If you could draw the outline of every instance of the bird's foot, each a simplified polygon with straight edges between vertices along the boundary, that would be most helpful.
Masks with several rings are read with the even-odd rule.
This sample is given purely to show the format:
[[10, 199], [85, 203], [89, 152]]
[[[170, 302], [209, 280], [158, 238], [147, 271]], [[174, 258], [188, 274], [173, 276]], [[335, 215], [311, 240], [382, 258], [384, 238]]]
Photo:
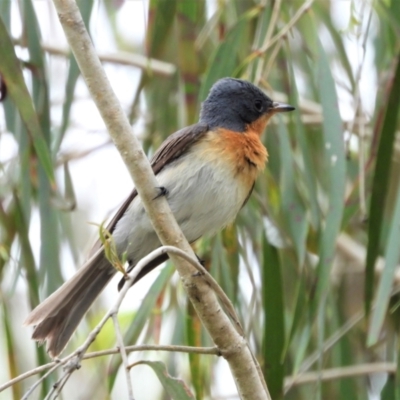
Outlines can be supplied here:
[[160, 186], [162, 187], [156, 187], [156, 189], [160, 192], [154, 197], [153, 201], [154, 200], [158, 198], [163, 196], [167, 196], [169, 192], [164, 186]]
[[198, 261], [204, 268], [205, 265], [205, 260], [201, 259], [197, 254], [195, 254]]

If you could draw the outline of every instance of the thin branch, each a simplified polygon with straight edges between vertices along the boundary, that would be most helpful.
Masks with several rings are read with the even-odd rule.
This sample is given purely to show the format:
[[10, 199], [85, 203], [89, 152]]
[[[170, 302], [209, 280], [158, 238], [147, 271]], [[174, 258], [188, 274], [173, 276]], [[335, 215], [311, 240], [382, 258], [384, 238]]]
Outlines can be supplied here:
[[257, 52], [261, 54], [261, 53], [265, 53], [268, 49], [278, 41], [283, 38], [305, 13], [308, 12], [315, 0], [309, 0], [301, 6], [291, 20], [283, 27], [279, 33], [275, 35], [272, 39], [265, 43], [263, 45]]
[[265, 80], [267, 80], [275, 64], [275, 60], [284, 43], [283, 39], [282, 41], [281, 39], [276, 45], [271, 53], [268, 58], [268, 62], [265, 68], [265, 71], [263, 75]]
[[316, 382], [320, 380], [323, 381], [333, 380], [366, 375], [380, 372], [395, 373], [396, 371], [396, 363], [387, 363], [383, 362], [381, 363], [373, 363], [350, 366], [328, 369], [320, 371], [304, 373], [300, 376], [294, 376], [286, 377], [284, 386], [286, 393], [286, 389], [298, 385]]
[[76, 150], [65, 152], [60, 153], [57, 158], [56, 162], [56, 166], [58, 167], [64, 165], [64, 163], [78, 160], [92, 154], [97, 151], [102, 149], [110, 145], [111, 144], [111, 140], [106, 140], [105, 142], [88, 149], [84, 150]]
[[235, 327], [239, 334], [243, 335], [243, 329], [240, 323], [239, 318], [234, 308], [232, 303], [229, 298], [217, 282], [207, 270], [196, 260], [191, 257], [183, 251], [175, 247], [171, 246], [164, 246], [159, 249], [162, 249], [169, 254], [175, 254], [178, 256], [183, 258], [199, 271], [204, 278], [213, 290], [222, 303], [225, 307], [225, 311], [229, 314], [235, 324]]
[[[132, 345], [124, 347], [127, 353], [145, 351], [159, 351], [176, 352], [197, 354], [221, 356], [221, 355], [217, 347], [203, 347], [205, 348], [188, 346], [168, 345]], [[39, 374], [49, 369], [52, 369], [46, 376], [46, 377], [63, 365], [73, 356], [69, 355], [63, 359], [51, 362], [35, 368], [20, 375], [0, 386], [0, 393], [6, 389], [28, 378]], [[118, 354], [120, 351], [118, 347], [110, 349], [93, 352], [85, 354], [82, 359], [84, 361], [95, 358]]]
[[[274, 1], [274, 5], [271, 17], [269, 23], [268, 28], [263, 44], [263, 46], [267, 45], [270, 41], [276, 25], [277, 23], [281, 7], [281, 0]], [[264, 67], [265, 61], [262, 57], [259, 61], [257, 68], [255, 82], [259, 82], [263, 74]], [[276, 47], [280, 48], [280, 46]], [[268, 76], [268, 73], [267, 75], [264, 76]]]
[[[213, 355], [219, 356], [221, 355], [217, 347], [203, 347], [205, 348], [197, 347], [186, 346], [172, 345], [133, 345], [131, 346], [126, 346], [125, 348], [128, 353], [132, 352], [147, 351], [157, 351], [178, 352], [194, 354]], [[82, 358], [85, 360], [104, 356], [118, 354], [120, 349], [116, 348], [117, 349], [111, 349], [93, 352], [87, 354]]]
[[53, 395], [54, 394], [55, 394], [54, 399], [55, 399], [60, 395], [62, 390], [67, 382], [73, 371], [70, 370], [65, 372], [63, 376], [52, 386], [52, 388], [47, 395], [44, 400], [51, 400]]
[[[322, 356], [324, 354], [346, 334], [363, 319], [364, 315], [365, 315], [363, 311], [360, 312], [351, 317], [349, 320], [324, 342], [320, 348], [304, 360], [300, 368], [298, 373], [296, 374], [296, 378], [301, 378], [311, 366], [319, 360]], [[285, 385], [284, 393], [287, 393], [291, 388], [290, 382], [294, 383], [291, 381]]]
[[[149, 58], [140, 54], [129, 53], [120, 51], [116, 53], [111, 53], [101, 52], [97, 53], [99, 60], [104, 63], [111, 63], [136, 67], [154, 74], [168, 77], [174, 74], [177, 70], [176, 66], [170, 63], [152, 58]], [[42, 43], [41, 46], [42, 50], [54, 56], [69, 57], [71, 53], [69, 49], [63, 48], [46, 43]], [[14, 43], [22, 47], [27, 47], [27, 44], [23, 41], [15, 38]]]
[[111, 316], [114, 324], [114, 328], [116, 333], [117, 341], [123, 364], [126, 377], [127, 384], [128, 390], [128, 396], [129, 400], [134, 400], [133, 392], [133, 388], [132, 383], [130, 377], [130, 371], [128, 359], [126, 349], [124, 345], [123, 338], [120, 327], [117, 313], [113, 313]]
[[[61, 364], [57, 362], [53, 362], [51, 367], [49, 371], [45, 374], [38, 380], [32, 385], [22, 398], [21, 400], [25, 400], [29, 398], [29, 397], [38, 386], [53, 372], [58, 368]], [[0, 387], [0, 392], [6, 388], [13, 385], [18, 382], [30, 376], [32, 376], [32, 374], [30, 374], [26, 373], [24, 377], [21, 380], [22, 375], [8, 382]], [[43, 371], [45, 367], [49, 365], [50, 364], [45, 364], [47, 365], [40, 367], [34, 369], [37, 370], [35, 374], [37, 374]]]

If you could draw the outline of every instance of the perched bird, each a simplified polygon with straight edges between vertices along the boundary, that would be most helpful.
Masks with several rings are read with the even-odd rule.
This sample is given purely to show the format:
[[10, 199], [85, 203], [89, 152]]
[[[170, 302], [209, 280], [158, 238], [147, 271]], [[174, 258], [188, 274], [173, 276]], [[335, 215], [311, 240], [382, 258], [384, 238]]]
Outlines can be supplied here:
[[[292, 106], [272, 101], [258, 88], [249, 82], [225, 77], [214, 84], [202, 106], [198, 123], [180, 130], [167, 138], [153, 157], [151, 164], [160, 186], [160, 195], [165, 195], [175, 217], [188, 241], [192, 243], [204, 235], [214, 234], [232, 222], [251, 194], [256, 178], [264, 168], [268, 154], [260, 138], [271, 116], [276, 113], [294, 110]], [[32, 338], [39, 341], [47, 341], [47, 350], [53, 358], [63, 350], [83, 316], [117, 271], [104, 256], [102, 244], [98, 242], [88, 261], [78, 270], [76, 274], [30, 313], [25, 322], [26, 325], [35, 325]], [[161, 245], [145, 212], [135, 188], [107, 227], [112, 234], [119, 254], [126, 252], [130, 269], [142, 258]], [[168, 255], [162, 255], [143, 269], [137, 280], [167, 259]]]

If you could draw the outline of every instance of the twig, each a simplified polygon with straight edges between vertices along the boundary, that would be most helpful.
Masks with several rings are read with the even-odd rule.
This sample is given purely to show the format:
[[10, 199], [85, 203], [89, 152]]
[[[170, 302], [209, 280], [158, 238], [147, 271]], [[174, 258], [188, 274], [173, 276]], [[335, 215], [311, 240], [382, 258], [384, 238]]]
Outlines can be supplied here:
[[[116, 53], [109, 53], [101, 52], [97, 53], [100, 60], [105, 63], [111, 63], [136, 67], [155, 74], [168, 77], [172, 75], [177, 71], [176, 66], [170, 63], [152, 58], [149, 58], [140, 54], [129, 53], [120, 51]], [[46, 43], [42, 43], [41, 48], [46, 52], [52, 55], [66, 57], [70, 57], [70, 50], [62, 48]], [[14, 43], [22, 47], [26, 47], [28, 45], [21, 40], [15, 38]]]
[[[365, 314], [364, 310], [362, 310], [353, 315], [349, 320], [330, 337], [325, 341], [322, 347], [322, 350], [318, 350], [309, 356], [303, 363], [300, 368], [298, 373], [285, 385], [284, 393], [286, 394], [297, 381], [301, 379], [304, 375], [309, 374], [305, 372], [318, 360], [321, 355], [321, 353], [325, 353], [356, 325], [364, 318]], [[398, 287], [393, 289], [390, 295], [391, 296], [397, 295], [400, 291], [400, 287]], [[318, 379], [324, 380], [321, 375]], [[376, 308], [374, 302], [372, 309]], [[317, 374], [322, 372], [323, 371], [318, 371]], [[374, 372], [379, 372], [377, 371], [371, 371]], [[342, 369], [346, 367], [340, 368]]]
[[[144, 351], [158, 351], [177, 352], [199, 354], [220, 356], [221, 355], [219, 351], [216, 347], [207, 347], [201, 348], [188, 346], [166, 345], [133, 345], [125, 347], [126, 353]], [[26, 372], [8, 381], [0, 386], [0, 393], [6, 389], [30, 377], [41, 373], [51, 368], [50, 374], [63, 365], [73, 356], [69, 355], [63, 359], [51, 362]], [[119, 348], [109, 349], [88, 353], [83, 356], [82, 360], [87, 360], [95, 358], [118, 354], [120, 352]]]
[[[305, 359], [296, 375], [296, 379], [300, 379], [312, 365], [320, 359], [324, 353], [325, 353], [347, 333], [356, 325], [362, 320], [365, 314], [361, 311], [352, 317], [340, 328], [330, 337], [322, 344], [321, 348], [319, 348], [306, 359]], [[293, 378], [290, 382], [285, 385], [284, 393], [286, 394], [296, 382]]]
[[[29, 398], [29, 397], [33, 392], [43, 381], [45, 379], [61, 365], [60, 363], [54, 362], [53, 367], [38, 380], [32, 385], [22, 398], [21, 400], [25, 400]], [[10, 384], [10, 385], [7, 386], [3, 385], [0, 389], [0, 393], [3, 389], [2, 389], [4, 386], [4, 389], [18, 382], [22, 380], [17, 378], [10, 381], [6, 384]], [[24, 379], [28, 377], [32, 375], [22, 374], [24, 375], [28, 375], [23, 378]], [[36, 373], [40, 373], [43, 369], [39, 370], [41, 371], [36, 371]], [[42, 367], [39, 367], [34, 370], [38, 370]], [[13, 382], [11, 385], [9, 382]]]
[[126, 350], [124, 344], [122, 335], [121, 330], [118, 319], [118, 314], [117, 316], [118, 308], [114, 313], [110, 314], [113, 321], [118, 345], [124, 367], [126, 378], [128, 390], [128, 398], [132, 400], [134, 399], [133, 392], [133, 388], [132, 383], [130, 377], [129, 364]]
[[159, 249], [164, 249], [164, 251], [170, 254], [174, 254], [178, 256], [183, 258], [199, 271], [203, 277], [207, 282], [213, 290], [224, 306], [229, 315], [235, 323], [235, 327], [239, 334], [243, 335], [243, 330], [236, 312], [229, 298], [220, 286], [216, 281], [202, 265], [196, 260], [191, 257], [183, 251], [175, 247], [171, 246], [164, 246]]
[[[131, 346], [126, 346], [125, 349], [128, 353], [132, 352], [145, 351], [158, 351], [177, 352], [197, 354], [211, 355], [215, 355], [219, 356], [221, 355], [217, 347], [206, 347], [202, 348], [189, 346], [169, 345], [133, 345]], [[85, 360], [110, 355], [118, 354], [120, 349], [116, 348], [117, 349], [111, 349], [88, 353], [82, 358]]]
[[311, 372], [305, 373], [300, 376], [294, 376], [286, 377], [284, 385], [286, 393], [288, 387], [289, 388], [297, 385], [311, 383], [320, 380], [325, 381], [360, 376], [379, 372], [396, 373], [396, 363], [387, 363], [383, 362], [381, 363], [373, 363], [342, 367], [322, 370], [322, 371]]
[[108, 139], [104, 142], [89, 149], [83, 150], [78, 150], [60, 153], [58, 157], [57, 156], [56, 165], [57, 167], [63, 165], [65, 164], [63, 163], [74, 161], [87, 156], [110, 145], [112, 141]]
[[[271, 37], [273, 33], [278, 20], [279, 13], [281, 6], [281, 0], [274, 1], [274, 5], [271, 17], [269, 23], [267, 32], [264, 41], [263, 46], [267, 45], [270, 41]], [[259, 61], [257, 68], [255, 81], [258, 82], [260, 81], [264, 67], [264, 63], [265, 61], [262, 57]], [[277, 46], [278, 48], [281, 46]]]
[[72, 374], [73, 371], [70, 370], [65, 372], [59, 380], [54, 384], [52, 388], [47, 395], [44, 400], [51, 400], [54, 393], [55, 393], [54, 399], [56, 399], [61, 393], [61, 392], [69, 378]]
[[166, 248], [171, 246], [162, 246], [141, 259], [135, 266], [131, 272], [127, 276], [126, 281], [124, 286], [120, 292], [116, 302], [115, 303], [89, 335], [85, 341], [73, 354], [74, 359], [76, 360], [72, 360], [71, 368], [76, 369], [76, 365], [78, 365], [82, 359], [85, 353], [93, 341], [94, 341], [101, 330], [110, 317], [118, 312], [120, 306], [128, 291], [138, 275], [142, 270], [145, 267], [152, 261], [161, 255], [167, 253]]
[[265, 78], [267, 80], [270, 73], [275, 64], [275, 60], [281, 48], [284, 43], [284, 41], [280, 40], [277, 44], [268, 58], [268, 62], [265, 68], [264, 76], [264, 80]]
[[266, 43], [256, 52], [260, 53], [264, 53], [265, 52], [273, 45], [279, 40], [285, 36], [290, 30], [298, 21], [311, 7], [315, 0], [309, 0], [300, 7], [297, 12], [294, 16], [281, 30], [278, 34], [277, 34], [270, 40]]

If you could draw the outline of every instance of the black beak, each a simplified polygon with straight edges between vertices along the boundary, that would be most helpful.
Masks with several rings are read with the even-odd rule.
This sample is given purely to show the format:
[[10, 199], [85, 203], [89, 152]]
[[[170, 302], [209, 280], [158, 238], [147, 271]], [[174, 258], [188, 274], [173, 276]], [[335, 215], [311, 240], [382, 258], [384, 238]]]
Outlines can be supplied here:
[[274, 102], [273, 103], [271, 109], [270, 107], [270, 112], [276, 113], [279, 112], [287, 112], [295, 110], [295, 107], [289, 105], [284, 103]]

